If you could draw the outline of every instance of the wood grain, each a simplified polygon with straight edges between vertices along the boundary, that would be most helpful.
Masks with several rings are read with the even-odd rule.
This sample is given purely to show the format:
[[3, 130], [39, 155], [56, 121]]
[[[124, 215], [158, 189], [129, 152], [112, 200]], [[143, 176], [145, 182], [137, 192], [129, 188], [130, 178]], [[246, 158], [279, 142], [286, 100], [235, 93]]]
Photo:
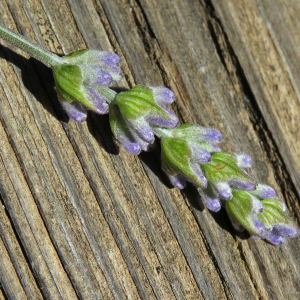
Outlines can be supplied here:
[[[86, 122], [78, 125], [68, 120], [58, 103], [51, 71], [25, 54], [1, 41], [0, 52], [0, 201], [0, 283], [0, 299], [268, 299], [300, 299], [300, 256], [299, 237], [278, 248], [261, 241], [253, 241], [246, 233], [236, 234], [225, 212], [211, 213], [204, 208], [196, 189], [191, 186], [182, 191], [171, 188], [160, 167], [158, 150], [135, 157], [129, 154], [113, 139], [107, 117], [90, 113]], [[64, 54], [80, 49], [93, 48], [116, 52], [123, 60], [122, 68], [125, 78], [118, 87], [127, 89], [137, 84], [167, 86], [176, 93], [176, 102], [172, 107], [181, 121], [214, 127], [223, 133], [222, 148], [227, 151], [248, 153], [254, 158], [253, 175], [260, 181], [272, 185], [288, 206], [295, 221], [300, 221], [299, 193], [300, 189], [299, 154], [299, 64], [300, 8], [297, 0], [242, 0], [167, 0], [163, 1], [147, 0], [0, 0], [1, 23], [55, 53]]]

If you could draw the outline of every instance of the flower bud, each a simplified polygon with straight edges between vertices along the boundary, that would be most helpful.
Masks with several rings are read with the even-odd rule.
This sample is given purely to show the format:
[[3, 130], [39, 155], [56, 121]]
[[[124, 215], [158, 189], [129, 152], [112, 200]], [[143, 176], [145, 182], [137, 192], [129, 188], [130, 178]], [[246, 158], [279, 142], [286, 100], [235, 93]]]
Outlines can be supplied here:
[[117, 139], [122, 143], [126, 150], [135, 155], [139, 154], [142, 150], [147, 151], [149, 147], [154, 141], [155, 137], [152, 127], [157, 126], [165, 128], [171, 128], [176, 126], [178, 122], [177, 117], [165, 106], [174, 101], [174, 95], [171, 90], [161, 87], [152, 88], [140, 86], [139, 85], [128, 91], [120, 93], [116, 96], [114, 103], [110, 105], [109, 114], [110, 122], [112, 131]]
[[239, 161], [237, 155], [225, 152], [221, 152], [215, 153], [211, 156], [211, 162], [202, 165], [202, 168], [206, 177], [212, 185], [215, 192], [221, 199], [226, 200], [230, 200], [232, 197], [232, 188], [238, 189], [249, 190], [254, 190], [256, 186], [256, 182], [243, 170], [238, 166]]
[[284, 203], [277, 199], [271, 198], [260, 200], [256, 197], [252, 195], [256, 193], [259, 194], [262, 190], [270, 192], [273, 189], [265, 185], [258, 186], [258, 192], [254, 191], [255, 192], [240, 191], [234, 190], [232, 199], [227, 201], [225, 205], [228, 214], [231, 220], [233, 225], [236, 229], [241, 231], [247, 229], [254, 239], [265, 239], [273, 244], [278, 245], [285, 243], [287, 237], [292, 238], [297, 236], [298, 232], [297, 226], [289, 216], [285, 212], [286, 207]]
[[211, 159], [211, 153], [220, 151], [222, 150], [213, 143], [219, 143], [222, 139], [222, 135], [215, 129], [205, 128], [198, 125], [193, 125], [185, 124], [177, 127], [177, 128], [168, 130], [168, 134], [161, 137], [161, 149], [162, 167], [169, 177], [172, 184], [178, 188], [184, 188], [187, 180], [193, 183], [197, 186], [203, 188], [207, 188], [207, 180], [202, 171], [201, 164], [208, 163]]
[[285, 237], [292, 238], [297, 236], [298, 232], [297, 226], [289, 216], [285, 212], [286, 208], [285, 204], [279, 200], [270, 198], [271, 199], [265, 199], [261, 201], [263, 205], [264, 209], [263, 214], [258, 215], [259, 220], [264, 227], [265, 231], [263, 238], [267, 239], [271, 243], [278, 245], [285, 243]]
[[108, 103], [112, 101], [115, 93], [106, 87], [122, 79], [121, 71], [118, 67], [121, 62], [120, 58], [115, 54], [96, 50], [81, 50], [62, 57], [62, 64], [53, 68], [53, 73], [58, 97], [63, 107], [71, 119], [78, 122], [85, 121], [87, 114], [87, 110], [91, 110], [99, 114], [104, 114], [108, 112]]

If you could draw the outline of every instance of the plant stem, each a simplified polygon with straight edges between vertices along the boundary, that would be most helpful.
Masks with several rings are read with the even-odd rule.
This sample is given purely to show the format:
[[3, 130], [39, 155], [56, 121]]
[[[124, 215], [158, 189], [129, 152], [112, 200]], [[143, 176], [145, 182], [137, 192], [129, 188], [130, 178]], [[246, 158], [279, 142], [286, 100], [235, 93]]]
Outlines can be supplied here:
[[113, 100], [114, 102], [115, 97], [117, 94], [116, 92], [109, 88], [104, 86], [100, 86], [99, 85], [98, 90], [100, 93], [101, 94], [106, 97], [106, 102], [107, 100], [108, 104], [112, 104]]
[[164, 137], [171, 137], [172, 135], [171, 131], [172, 129], [165, 128], [155, 127], [157, 126], [152, 126], [152, 129], [155, 135], [159, 137], [160, 139]]
[[48, 51], [37, 45], [33, 43], [26, 38], [21, 35], [10, 30], [0, 24], [0, 37], [16, 46], [36, 59], [43, 63], [47, 66], [50, 67], [54, 67], [59, 65], [62, 63], [62, 59], [57, 55]]

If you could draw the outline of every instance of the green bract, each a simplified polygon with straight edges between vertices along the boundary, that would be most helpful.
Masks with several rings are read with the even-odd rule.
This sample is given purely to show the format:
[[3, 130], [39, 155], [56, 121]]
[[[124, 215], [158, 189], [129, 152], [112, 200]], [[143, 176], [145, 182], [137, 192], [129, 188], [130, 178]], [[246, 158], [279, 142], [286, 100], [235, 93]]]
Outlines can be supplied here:
[[132, 120], [138, 119], [142, 117], [146, 117], [150, 114], [150, 115], [169, 119], [168, 113], [156, 103], [151, 89], [143, 86], [138, 85], [132, 89], [128, 91], [119, 93], [114, 101], [118, 104], [120, 111], [124, 118]]
[[162, 139], [161, 144], [161, 152], [162, 168], [167, 174], [172, 175], [177, 175], [179, 174], [185, 177], [185, 179], [191, 181], [195, 183], [201, 187], [205, 187], [206, 183], [201, 176], [196, 176], [198, 175], [192, 167], [190, 161], [192, 154], [191, 150], [189, 147], [188, 142], [180, 138], [171, 138], [167, 137]]
[[237, 164], [237, 160], [234, 154], [224, 152], [220, 152], [218, 153], [214, 153], [211, 157], [211, 162], [202, 165], [202, 167], [208, 180], [213, 183], [224, 182], [230, 182], [231, 180], [240, 181], [244, 181], [256, 185], [256, 181], [246, 174]]
[[54, 76], [56, 88], [59, 98], [72, 102], [76, 100], [80, 102], [87, 107], [92, 109], [94, 108], [85, 95], [84, 95], [82, 83], [82, 72], [80, 68], [76, 65], [66, 65], [64, 64], [53, 69]]
[[258, 216], [259, 219], [264, 225], [267, 229], [272, 228], [273, 228], [274, 225], [279, 224], [284, 224], [288, 225], [295, 226], [295, 224], [291, 218], [286, 214], [285, 210], [285, 206], [280, 200], [270, 198], [272, 199], [265, 199], [261, 201], [263, 205], [264, 208], [264, 212]]

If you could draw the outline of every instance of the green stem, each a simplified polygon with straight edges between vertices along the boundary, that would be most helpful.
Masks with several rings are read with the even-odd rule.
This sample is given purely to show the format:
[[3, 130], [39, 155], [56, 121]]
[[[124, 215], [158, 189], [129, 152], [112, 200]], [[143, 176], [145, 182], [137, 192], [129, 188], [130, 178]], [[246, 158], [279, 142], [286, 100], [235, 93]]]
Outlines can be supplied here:
[[159, 137], [160, 139], [164, 137], [172, 137], [172, 129], [156, 127], [157, 126], [152, 126], [152, 129], [155, 135]]
[[108, 104], [112, 104], [112, 103], [114, 100], [117, 94], [116, 92], [111, 89], [107, 87], [101, 86], [100, 87], [99, 85], [98, 90], [100, 93], [101, 94], [106, 97]]
[[54, 67], [59, 65], [62, 63], [62, 59], [57, 55], [48, 51], [33, 43], [26, 38], [21, 35], [10, 30], [0, 24], [0, 37], [16, 46], [36, 59], [43, 63], [47, 66], [50, 67]]

